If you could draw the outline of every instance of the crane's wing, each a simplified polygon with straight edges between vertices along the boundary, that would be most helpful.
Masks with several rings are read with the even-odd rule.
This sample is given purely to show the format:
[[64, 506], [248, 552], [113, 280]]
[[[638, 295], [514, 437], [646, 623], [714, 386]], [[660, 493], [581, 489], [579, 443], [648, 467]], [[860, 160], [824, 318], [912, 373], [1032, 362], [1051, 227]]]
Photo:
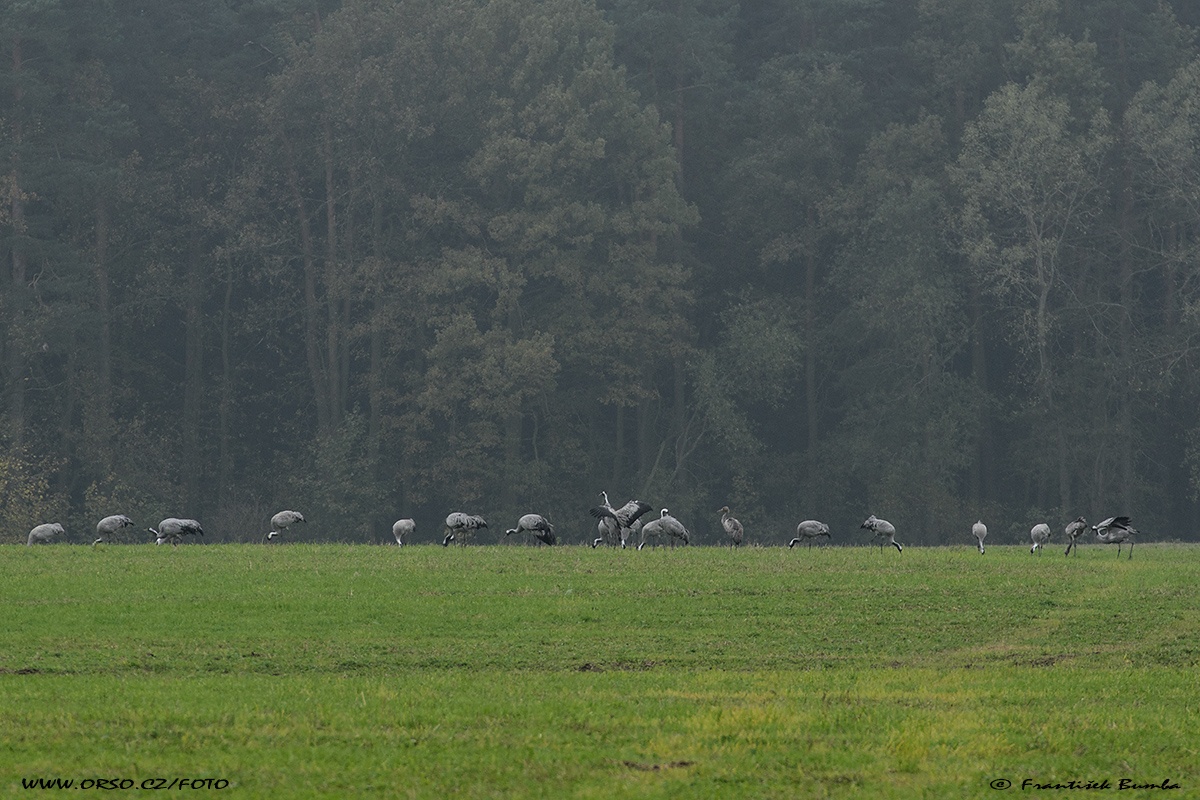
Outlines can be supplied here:
[[610, 507], [604, 506], [595, 506], [597, 507], [590, 508], [588, 513], [592, 516], [599, 519], [606, 518], [611, 518], [620, 523], [620, 519], [617, 514]]
[[651, 506], [643, 501], [637, 500], [630, 500], [620, 509], [616, 512], [618, 520], [624, 527], [628, 527], [641, 516], [651, 509]]

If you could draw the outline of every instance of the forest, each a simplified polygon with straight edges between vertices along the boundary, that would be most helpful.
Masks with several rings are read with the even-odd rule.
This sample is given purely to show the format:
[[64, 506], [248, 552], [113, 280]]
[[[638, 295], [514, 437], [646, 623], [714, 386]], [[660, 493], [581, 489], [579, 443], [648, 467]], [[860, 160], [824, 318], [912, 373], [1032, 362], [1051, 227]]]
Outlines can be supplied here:
[[208, 542], [256, 539], [279, 508], [300, 509], [311, 523], [293, 539], [384, 542], [396, 517], [417, 519], [416, 541], [435, 541], [450, 510], [485, 515], [499, 531], [530, 510], [554, 520], [562, 541], [582, 542], [596, 530], [587, 513], [605, 489], [616, 506], [635, 496], [686, 521], [698, 542], [720, 542], [718, 507], [730, 505], [753, 543], [779, 544], [807, 517], [828, 522], [836, 545], [868, 540], [858, 525], [869, 513], [892, 520], [903, 543], [972, 545], [970, 523], [987, 520], [994, 541], [1026, 541], [1030, 526], [1130, 514], [1147, 539], [1196, 540], [1200, 498], [1200, 254], [1200, 5], [1142, 0], [162, 0], [13, 0], [0, 5], [0, 542], [21, 542], [33, 524], [59, 520], [82, 542], [102, 515], [127, 513], [143, 528], [169, 515], [203, 520]]

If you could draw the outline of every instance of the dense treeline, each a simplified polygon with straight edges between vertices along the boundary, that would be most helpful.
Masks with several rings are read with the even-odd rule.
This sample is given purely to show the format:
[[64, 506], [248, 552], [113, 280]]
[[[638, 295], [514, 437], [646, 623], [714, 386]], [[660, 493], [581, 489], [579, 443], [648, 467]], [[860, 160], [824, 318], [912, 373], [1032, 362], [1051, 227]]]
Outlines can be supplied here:
[[729, 503], [754, 541], [779, 542], [804, 517], [824, 519], [844, 543], [868, 512], [892, 519], [905, 543], [967, 542], [972, 521], [985, 517], [996, 540], [1026, 533], [1033, 522], [1128, 513], [1151, 536], [1192, 539], [1200, 478], [1200, 259], [1200, 11], [1153, 0], [1072, 4], [1052, 0], [468, 0], [32, 0], [0, 6], [0, 194], [2, 397], [0, 537], [18, 542], [35, 522], [61, 520], [82, 539], [98, 517], [122, 511], [147, 524], [169, 515], [199, 518], [213, 539], [260, 536], [272, 510], [302, 508], [310, 537], [383, 540], [393, 518], [414, 515], [427, 540], [450, 509], [507, 521], [530, 509], [550, 515], [567, 541], [583, 540], [599, 490], [669, 506], [703, 540], [717, 538], [717, 507]]

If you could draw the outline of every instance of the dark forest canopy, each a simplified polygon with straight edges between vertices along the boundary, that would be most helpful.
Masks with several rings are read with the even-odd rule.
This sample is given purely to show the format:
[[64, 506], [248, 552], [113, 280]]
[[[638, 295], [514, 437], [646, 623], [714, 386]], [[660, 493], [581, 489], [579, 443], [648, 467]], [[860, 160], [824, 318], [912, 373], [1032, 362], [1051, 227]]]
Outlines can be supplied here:
[[310, 538], [383, 541], [397, 516], [418, 519], [417, 540], [434, 540], [449, 510], [483, 514], [500, 530], [528, 510], [550, 516], [564, 541], [581, 541], [595, 529], [586, 512], [606, 489], [615, 504], [637, 496], [685, 521], [700, 541], [720, 541], [718, 507], [731, 506], [753, 542], [782, 543], [803, 518], [826, 520], [838, 543], [862, 541], [856, 525], [870, 513], [891, 519], [907, 544], [972, 543], [970, 523], [985, 518], [996, 542], [1025, 537], [1033, 523], [1129, 514], [1150, 537], [1195, 539], [1200, 481], [1200, 121], [1200, 10], [1151, 0], [1081, 3], [1040, 0], [585, 0], [32, 0], [0, 6], [0, 371], [0, 540], [19, 541], [33, 524], [58, 519], [79, 542], [102, 516], [122, 512], [149, 526], [164, 516], [199, 518], [213, 540], [258, 538], [276, 509], [302, 509]]

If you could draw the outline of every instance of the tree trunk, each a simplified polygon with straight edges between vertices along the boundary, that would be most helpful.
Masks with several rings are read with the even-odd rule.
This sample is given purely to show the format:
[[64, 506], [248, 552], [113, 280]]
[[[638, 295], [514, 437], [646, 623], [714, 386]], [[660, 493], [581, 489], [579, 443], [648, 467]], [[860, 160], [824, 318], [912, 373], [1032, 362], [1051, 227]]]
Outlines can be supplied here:
[[1124, 509], [1131, 509], [1133, 503], [1134, 437], [1132, 408], [1134, 400], [1132, 388], [1133, 358], [1132, 329], [1134, 265], [1130, 242], [1133, 235], [1133, 197], [1131, 168], [1127, 162], [1122, 172], [1121, 201], [1118, 226], [1121, 232], [1119, 253], [1120, 269], [1120, 301], [1119, 350], [1121, 361], [1120, 390], [1120, 494]]
[[651, 415], [653, 410], [652, 401], [648, 398], [642, 398], [638, 403], [636, 424], [637, 430], [637, 460], [638, 468], [634, 487], [645, 485], [650, 471], [653, 458], [653, 428]]
[[992, 465], [994, 456], [991, 411], [987, 400], [989, 391], [987, 354], [984, 337], [984, 318], [981, 291], [978, 281], [972, 277], [969, 302], [972, 326], [971, 372], [977, 395], [980, 399], [979, 416], [979, 431], [975, 458], [972, 470], [972, 496], [976, 503], [992, 498]]
[[226, 504], [230, 478], [233, 468], [233, 461], [231, 443], [231, 421], [234, 393], [232, 361], [231, 325], [234, 278], [233, 258], [226, 256], [225, 288], [222, 307], [221, 330], [221, 350], [222, 372], [220, 397], [218, 411], [218, 439], [219, 455], [217, 489], [218, 506], [223, 508]]
[[333, 140], [331, 126], [327, 118], [323, 124], [323, 150], [325, 174], [326, 253], [325, 258], [325, 285], [327, 318], [326, 341], [326, 352], [328, 404], [331, 428], [336, 427], [343, 417], [344, 411], [339, 383], [342, 374], [341, 361], [341, 319], [339, 298], [341, 293], [337, 277], [338, 267], [338, 241], [333, 153]]
[[[24, 298], [27, 276], [26, 264], [20, 241], [14, 241], [12, 251], [11, 270], [13, 308], [9, 316], [10, 334], [7, 338], [8, 353], [7, 365], [9, 394], [7, 407], [8, 431], [11, 444], [18, 446], [24, 441], [25, 424], [26, 360], [22, 342], [14, 329], [19, 325], [24, 316]], [[23, 231], [25, 226], [22, 200], [14, 199], [12, 203], [12, 221], [14, 231]], [[19, 234], [13, 239], [19, 239]]]
[[107, 429], [112, 418], [112, 348], [111, 289], [107, 251], [109, 228], [108, 206], [103, 196], [97, 199], [95, 214], [95, 272], [99, 321], [97, 372], [98, 377], [97, 396], [100, 417]]
[[505, 421], [505, 463], [508, 474], [507, 478], [501, 482], [503, 494], [502, 500], [506, 508], [515, 510], [521, 498], [518, 494], [518, 486], [524, 483], [515, 479], [522, 473], [524, 466], [522, 459], [522, 443], [523, 417], [519, 409], [514, 413], [509, 415]]
[[[383, 286], [374, 287], [372, 302], [369, 341], [369, 359], [367, 381], [368, 423], [368, 456], [374, 479], [382, 478], [379, 462], [381, 449], [383, 411], [383, 393], [385, 364], [383, 344], [383, 325], [386, 311], [383, 301]], [[374, 262], [373, 274], [378, 282], [382, 284], [382, 260], [384, 251], [383, 232], [383, 207], [378, 191], [372, 191], [371, 251]]]
[[203, 378], [203, 315], [202, 310], [204, 281], [199, 236], [194, 233], [190, 242], [187, 269], [184, 317], [185, 323], [185, 378], [183, 416], [183, 454], [182, 461], [185, 507], [190, 514], [198, 514], [201, 495], [200, 483], [202, 463], [200, 427], [202, 399], [204, 395]]
[[22, 43], [18, 35], [11, 39], [12, 53], [13, 84], [12, 96], [14, 108], [11, 146], [13, 154], [11, 167], [12, 183], [10, 209], [12, 236], [11, 274], [13, 306], [8, 316], [10, 329], [7, 338], [7, 380], [8, 386], [7, 425], [10, 444], [20, 446], [24, 440], [25, 422], [25, 356], [23, 345], [14, 330], [24, 315], [24, 300], [27, 277], [27, 267], [22, 241], [26, 231], [24, 201], [21, 190], [20, 148], [23, 138], [23, 130], [20, 119], [20, 107], [23, 97], [21, 72], [23, 67]]
[[610, 480], [610, 485], [614, 487], [622, 485], [625, 446], [624, 440], [626, 408], [618, 403], [615, 407], [615, 431], [612, 458], [612, 468]]
[[299, 175], [290, 143], [287, 139], [282, 138], [288, 184], [296, 211], [301, 243], [305, 285], [304, 298], [305, 341], [307, 361], [313, 394], [317, 409], [318, 427], [322, 433], [332, 430], [332, 417], [328, 402], [327, 380], [318, 342], [318, 328], [319, 310], [316, 283], [316, 268], [310, 224], [300, 187]]
[[676, 439], [674, 476], [682, 475], [687, 454], [687, 417], [685, 372], [682, 356], [675, 356], [673, 366], [673, 374], [674, 394], [672, 410], [673, 419], [672, 423]]
[[[806, 480], [811, 482], [814, 478], [817, 468], [816, 459], [816, 446], [819, 435], [818, 401], [816, 379], [816, 348], [814, 344], [814, 333], [816, 326], [815, 295], [817, 262], [814, 243], [810, 241], [809, 245], [806, 249], [805, 266], [805, 291], [804, 308], [807, 345], [805, 349], [806, 450], [805, 455], [807, 470]], [[810, 206], [807, 212], [807, 220], [810, 237], [815, 239], [816, 211]]]
[[[673, 133], [678, 167], [677, 184], [681, 197], [684, 192], [684, 124], [685, 114], [684, 83], [684, 42], [681, 40], [676, 43], [675, 57], [674, 118], [674, 129]], [[676, 5], [675, 14], [682, 25], [684, 15], [681, 0]]]

